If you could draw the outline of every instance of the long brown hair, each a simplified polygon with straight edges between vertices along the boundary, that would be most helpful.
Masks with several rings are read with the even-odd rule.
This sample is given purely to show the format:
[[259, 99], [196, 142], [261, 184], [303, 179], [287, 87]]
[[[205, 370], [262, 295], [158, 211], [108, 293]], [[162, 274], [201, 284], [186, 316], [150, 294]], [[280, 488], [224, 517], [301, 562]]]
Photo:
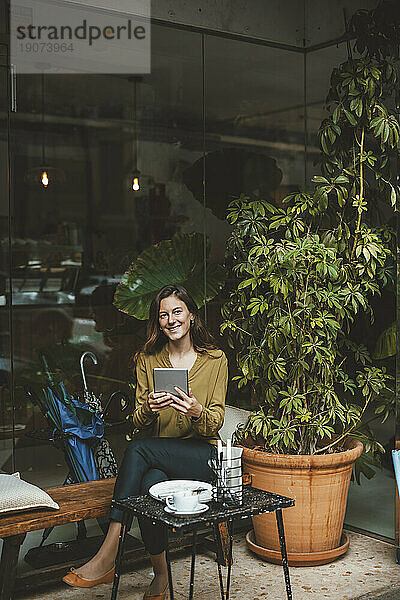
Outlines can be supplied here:
[[185, 288], [178, 284], [164, 286], [157, 294], [150, 305], [149, 318], [147, 328], [147, 340], [142, 349], [143, 353], [152, 355], [157, 353], [164, 347], [168, 340], [166, 336], [160, 328], [159, 321], [160, 304], [163, 299], [171, 296], [175, 296], [184, 303], [194, 318], [191, 324], [190, 331], [190, 337], [195, 351], [200, 354], [208, 353], [208, 351], [218, 349], [214, 339], [203, 323], [199, 315], [199, 310], [194, 300]]

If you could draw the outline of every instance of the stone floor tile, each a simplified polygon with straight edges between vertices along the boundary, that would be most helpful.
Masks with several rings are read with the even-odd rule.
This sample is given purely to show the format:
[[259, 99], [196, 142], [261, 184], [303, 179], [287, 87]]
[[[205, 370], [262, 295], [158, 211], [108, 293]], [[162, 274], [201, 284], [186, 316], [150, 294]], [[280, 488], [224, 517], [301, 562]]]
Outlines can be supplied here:
[[[400, 597], [400, 566], [396, 564], [394, 546], [363, 535], [349, 532], [351, 540], [349, 551], [345, 556], [333, 563], [317, 567], [299, 567], [290, 569], [294, 600], [394, 600]], [[285, 598], [285, 590], [282, 567], [264, 562], [249, 551], [245, 543], [243, 534], [236, 534], [234, 542], [234, 560], [231, 585], [231, 600], [281, 600]], [[216, 600], [220, 599], [217, 567], [211, 552], [202, 552], [196, 557], [195, 600]], [[27, 600], [101, 600], [110, 598], [111, 585], [104, 585], [88, 590], [74, 589], [60, 583], [60, 587], [42, 590], [22, 596]], [[151, 568], [147, 566], [129, 574], [124, 573], [121, 577], [118, 600], [141, 600], [145, 589], [152, 577]], [[182, 600], [188, 597], [191, 556], [187, 555], [174, 559], [172, 566], [176, 600]]]

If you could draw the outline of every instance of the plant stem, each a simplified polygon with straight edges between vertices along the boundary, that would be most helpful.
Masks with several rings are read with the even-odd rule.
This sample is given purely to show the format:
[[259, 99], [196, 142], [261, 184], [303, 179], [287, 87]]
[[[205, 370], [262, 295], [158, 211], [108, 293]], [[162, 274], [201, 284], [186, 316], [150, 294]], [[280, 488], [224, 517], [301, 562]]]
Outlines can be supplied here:
[[360, 205], [358, 209], [358, 217], [353, 246], [351, 254], [351, 258], [353, 259], [356, 248], [358, 240], [361, 225], [362, 217], [362, 209], [361, 204], [363, 200], [364, 188], [363, 158], [365, 133], [365, 129], [363, 126], [362, 130], [360, 146], [360, 190], [359, 199]]
[[372, 393], [371, 393], [366, 400], [365, 404], [357, 421], [350, 429], [346, 431], [341, 435], [335, 441], [328, 445], [320, 449], [316, 450], [315, 454], [323, 453], [323, 452], [336, 445], [343, 439], [349, 435], [357, 426], [361, 421], [363, 415], [372, 397]]

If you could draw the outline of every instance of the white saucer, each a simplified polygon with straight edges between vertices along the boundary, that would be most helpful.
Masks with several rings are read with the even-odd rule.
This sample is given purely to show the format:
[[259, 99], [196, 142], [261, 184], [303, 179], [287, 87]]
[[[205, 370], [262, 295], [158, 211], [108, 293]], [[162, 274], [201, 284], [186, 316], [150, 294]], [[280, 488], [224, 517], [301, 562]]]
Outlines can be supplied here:
[[149, 495], [158, 500], [165, 502], [165, 497], [174, 495], [177, 492], [183, 492], [190, 493], [199, 489], [205, 490], [199, 493], [199, 502], [203, 503], [211, 501], [212, 497], [212, 485], [207, 482], [192, 480], [166, 480], [153, 485], [149, 490]]
[[180, 512], [176, 510], [172, 509], [167, 506], [164, 507], [165, 512], [170, 513], [168, 514], [183, 515], [187, 516], [189, 515], [193, 515], [200, 514], [207, 511], [209, 508], [209, 506], [205, 504], [199, 504], [199, 506], [195, 511], [187, 512]]

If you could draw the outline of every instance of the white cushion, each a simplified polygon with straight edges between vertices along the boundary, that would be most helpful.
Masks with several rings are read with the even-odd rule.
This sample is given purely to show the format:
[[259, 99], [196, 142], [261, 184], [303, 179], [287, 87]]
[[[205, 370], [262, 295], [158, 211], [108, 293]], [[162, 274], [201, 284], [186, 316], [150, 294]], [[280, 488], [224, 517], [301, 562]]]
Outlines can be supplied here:
[[225, 417], [223, 425], [219, 432], [220, 437], [224, 441], [231, 437], [236, 429], [238, 424], [246, 424], [249, 416], [252, 412], [232, 406], [226, 405], [225, 410]]
[[5, 474], [0, 474], [0, 513], [5, 513], [30, 509], [43, 508], [59, 509], [58, 504], [44, 491], [40, 488], [34, 485], [20, 479], [18, 474], [11, 475]]

